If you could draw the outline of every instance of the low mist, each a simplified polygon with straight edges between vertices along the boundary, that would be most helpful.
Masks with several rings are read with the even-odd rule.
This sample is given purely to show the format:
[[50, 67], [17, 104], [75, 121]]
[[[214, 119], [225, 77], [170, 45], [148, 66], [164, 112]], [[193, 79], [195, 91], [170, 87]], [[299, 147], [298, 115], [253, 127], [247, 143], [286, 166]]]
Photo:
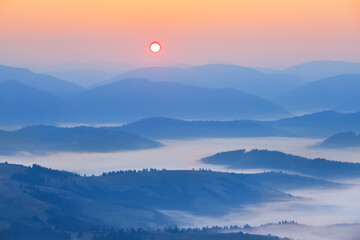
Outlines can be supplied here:
[[[251, 229], [246, 229], [245, 232], [261, 234], [270, 234], [282, 237], [289, 237], [294, 239], [309, 240], [336, 240], [343, 239], [356, 240], [360, 233], [360, 224], [353, 223], [360, 223], [360, 205], [358, 204], [360, 200], [360, 185], [355, 185], [342, 189], [323, 189], [303, 190], [288, 192], [300, 198], [284, 202], [274, 202], [257, 205], [249, 205], [244, 208], [235, 210], [231, 213], [225, 216], [219, 217], [205, 217], [177, 211], [163, 211], [167, 214], [182, 221], [186, 227], [218, 226], [228, 226], [232, 225], [243, 226], [248, 223], [251, 226], [258, 226]], [[294, 221], [298, 224], [276, 224], [283, 221]], [[268, 225], [267, 223], [277, 223]]]
[[[15, 156], [0, 156], [0, 162], [6, 162], [27, 165], [37, 164], [48, 167], [70, 171], [74, 171], [80, 174], [84, 174], [89, 175], [93, 174], [97, 175], [102, 173], [115, 170], [134, 169], [152, 168], [161, 169], [192, 169], [205, 168], [215, 170], [229, 170], [224, 167], [204, 164], [198, 161], [202, 158], [212, 155], [218, 152], [240, 149], [246, 149], [248, 150], [257, 148], [262, 149], [276, 150], [305, 157], [314, 158], [322, 157], [331, 160], [355, 162], [360, 162], [360, 148], [344, 149], [321, 149], [308, 147], [322, 141], [318, 139], [294, 138], [271, 137], [266, 137], [262, 138], [226, 138], [182, 140], [164, 140], [160, 141], [166, 146], [160, 148], [134, 151], [126, 151], [110, 153], [58, 153], [41, 156], [32, 155], [25, 153], [19, 154]], [[239, 172], [238, 170], [232, 170], [230, 171]], [[239, 171], [244, 172], [244, 169]], [[249, 171], [254, 173], [254, 170]]]
[[[9, 157], [0, 157], [0, 162], [16, 163], [26, 165], [36, 164], [57, 169], [62, 169], [88, 175], [117, 170], [150, 168], [163, 169], [193, 169], [204, 168], [216, 171], [253, 172], [260, 172], [264, 170], [234, 170], [224, 167], [204, 164], [197, 160], [219, 152], [240, 149], [245, 149], [249, 150], [254, 148], [276, 150], [312, 158], [322, 157], [331, 160], [359, 162], [360, 149], [326, 149], [308, 148], [322, 140], [319, 139], [291, 138], [270, 137], [266, 138], [207, 139], [179, 140], [166, 140], [160, 141], [166, 146], [155, 149], [109, 153], [59, 153], [42, 156], [36, 156], [25, 153]], [[242, 226], [246, 224], [253, 226], [260, 226], [247, 230], [251, 233], [270, 234], [304, 240], [333, 240], [344, 239], [355, 240], [359, 233], [359, 226], [353, 223], [360, 223], [360, 179], [351, 181], [345, 189], [310, 189], [287, 192], [299, 198], [290, 201], [266, 203], [259, 205], [249, 205], [241, 209], [237, 209], [225, 216], [208, 217], [193, 215], [185, 212], [173, 211], [163, 211], [166, 215], [174, 217], [185, 226], [194, 227], [235, 225]], [[274, 224], [261, 226], [259, 225], [270, 223], [277, 223], [284, 220], [296, 222], [300, 224]], [[338, 225], [340, 224], [353, 224], [351, 225]]]

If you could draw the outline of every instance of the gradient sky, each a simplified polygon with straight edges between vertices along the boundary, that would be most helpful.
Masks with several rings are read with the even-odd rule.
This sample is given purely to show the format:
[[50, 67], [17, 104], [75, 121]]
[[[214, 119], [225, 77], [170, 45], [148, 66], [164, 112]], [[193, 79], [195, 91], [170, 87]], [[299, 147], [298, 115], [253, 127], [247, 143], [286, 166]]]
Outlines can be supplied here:
[[[253, 66], [262, 66], [269, 67], [286, 66], [312, 60], [328, 59], [360, 62], [360, 0], [354, 0], [145, 0], [0, 0], [0, 64], [50, 64], [71, 61], [91, 62], [95, 61], [145, 63], [152, 65], [163, 65], [175, 63], [196, 64], [219, 62]], [[163, 49], [160, 54], [151, 54], [147, 47], [152, 40], [162, 43]]]

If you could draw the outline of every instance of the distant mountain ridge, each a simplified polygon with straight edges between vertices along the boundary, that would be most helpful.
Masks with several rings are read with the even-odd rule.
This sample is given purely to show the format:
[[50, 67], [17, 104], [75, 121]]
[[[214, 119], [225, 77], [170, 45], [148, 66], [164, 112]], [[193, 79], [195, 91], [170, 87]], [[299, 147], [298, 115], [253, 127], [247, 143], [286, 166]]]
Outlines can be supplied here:
[[9, 124], [24, 124], [49, 123], [59, 121], [65, 121], [70, 119], [76, 111], [76, 108], [71, 104], [57, 96], [51, 94], [23, 84], [14, 80], [9, 80], [4, 82], [0, 82], [0, 124], [8, 125]]
[[95, 116], [98, 120], [107, 121], [117, 119], [121, 119], [126, 121], [159, 116], [174, 118], [191, 119], [233, 119], [266, 118], [273, 118], [291, 115], [285, 109], [273, 103], [250, 94], [243, 93], [233, 89], [212, 89], [185, 85], [172, 82], [154, 82], [144, 79], [131, 78], [118, 81], [114, 83], [87, 90], [69, 99], [85, 112], [85, 117], [89, 119]]
[[339, 75], [311, 82], [300, 88], [293, 90], [288, 93], [278, 97], [274, 98], [274, 101], [292, 111], [318, 111], [322, 110], [353, 111], [360, 111], [360, 102], [355, 100], [360, 98], [360, 74], [347, 74], [345, 75]]
[[26, 152], [34, 154], [46, 154], [56, 152], [112, 152], [124, 150], [136, 150], [141, 149], [154, 148], [162, 146], [160, 143], [139, 136], [134, 134], [106, 128], [81, 127], [67, 128], [62, 128], [50, 126], [32, 126], [13, 131], [0, 131], [0, 155], [12, 155], [21, 152]]
[[212, 89], [183, 85], [178, 83], [164, 82], [153, 82], [143, 79], [126, 79], [115, 83], [83, 91], [66, 98], [61, 98], [28, 86], [16, 81], [0, 83], [0, 91], [4, 92], [0, 97], [0, 113], [3, 113], [0, 123], [41, 124], [68, 122], [127, 122], [152, 117], [161, 116], [186, 119], [247, 119], [252, 118], [267, 119], [283, 117], [292, 115], [281, 107], [271, 102], [249, 94], [243, 93], [233, 89]]
[[315, 61], [307, 62], [293, 66], [282, 71], [284, 73], [295, 75], [306, 81], [313, 81], [331, 77], [333, 76], [347, 74], [360, 74], [360, 63], [353, 62], [335, 61], [324, 60], [320, 61]]
[[[20, 83], [26, 86], [27, 90], [19, 85], [11, 84], [0, 85], [4, 89], [0, 101], [1, 124], [50, 124], [62, 122], [127, 122], [147, 118], [162, 116], [171, 118], [209, 120], [260, 119], [278, 119], [291, 115], [284, 108], [300, 112], [322, 111], [328, 109], [339, 111], [360, 111], [360, 74], [352, 74], [340, 75], [313, 82], [274, 99], [278, 104], [257, 97], [253, 95], [227, 88], [215, 89], [219, 86], [226, 86], [234, 84], [246, 85], [257, 88], [258, 84], [265, 81], [263, 91], [272, 93], [272, 88], [267, 85], [275, 82], [268, 78], [270, 74], [286, 82], [291, 78], [296, 82], [296, 76], [281, 70], [271, 71], [265, 74], [250, 68], [221, 64], [212, 64], [203, 66], [183, 68], [149, 68], [131, 71], [125, 74], [145, 73], [156, 80], [169, 79], [168, 76], [174, 76], [171, 81], [184, 81], [185, 85], [169, 82], [153, 82], [142, 79], [128, 79], [116, 78], [112, 80], [118, 82], [87, 90], [76, 85], [48, 75], [37, 74], [25, 69], [0, 66], [0, 82], [5, 83], [10, 76]], [[336, 131], [324, 134], [328, 136], [343, 131], [359, 131], [355, 129], [350, 129], [345, 126]], [[188, 86], [196, 83], [203, 84], [215, 84], [210, 88]], [[350, 63], [349, 68], [353, 69], [355, 63]], [[289, 91], [280, 83], [282, 90]], [[193, 73], [195, 77], [195, 81], [190, 80]], [[247, 73], [253, 77], [246, 78]], [[319, 64], [315, 62], [307, 65]], [[297, 135], [298, 131], [292, 132]], [[282, 129], [291, 132], [287, 129]]]
[[316, 146], [316, 147], [333, 148], [339, 148], [356, 147], [360, 147], [360, 134], [357, 134], [353, 132], [343, 132], [334, 135], [326, 139], [317, 145]]
[[82, 91], [83, 88], [73, 83], [65, 81], [55, 77], [49, 75], [43, 74], [38, 74], [24, 68], [7, 67], [7, 66], [0, 65], [0, 82], [4, 82], [10, 80], [15, 80], [20, 82], [28, 86], [33, 87], [39, 90], [53, 94], [57, 96], [68, 96]]
[[263, 124], [287, 131], [291, 133], [306, 137], [327, 137], [330, 135], [340, 132], [344, 132], [351, 131], [360, 132], [360, 112], [348, 113], [343, 113], [332, 111], [324, 111], [311, 114], [307, 114], [300, 116], [293, 117], [270, 121], [260, 122]]
[[145, 119], [139, 121], [127, 124], [118, 129], [135, 133], [142, 136], [158, 139], [167, 138], [181, 139], [182, 138], [210, 138], [249, 137], [280, 136], [294, 136], [294, 135], [282, 130], [281, 130], [268, 126], [261, 125], [259, 122], [247, 120], [227, 121], [187, 121], [160, 117], [155, 118]]
[[337, 161], [331, 161], [324, 159], [311, 159], [284, 153], [278, 151], [260, 150], [257, 149], [249, 151], [242, 149], [241, 150], [229, 151], [215, 154], [215, 155], [204, 158], [201, 161], [208, 164], [223, 165], [233, 169], [269, 169], [274, 170], [289, 171], [316, 177], [333, 179], [334, 178], [360, 178], [360, 164], [358, 163], [341, 162]]
[[131, 78], [145, 78], [157, 82], [165, 81], [168, 82], [176, 82], [184, 84], [209, 88], [233, 88], [243, 92], [256, 95], [265, 98], [272, 97], [296, 88], [304, 84], [301, 80], [293, 76], [283, 75], [279, 76], [273, 75], [266, 75], [252, 68], [244, 67], [235, 65], [217, 64], [210, 64], [201, 66], [185, 68], [176, 68], [156, 67], [144, 68], [131, 71], [122, 74], [102, 84], [106, 84], [118, 81], [122, 79]]
[[115, 73], [93, 69], [76, 69], [78, 70], [60, 71], [56, 71], [48, 72], [47, 74], [60, 78], [69, 82], [71, 82], [79, 85], [85, 87], [89, 87], [95, 84], [97, 84], [108, 80], [112, 78], [118, 74]]
[[[209, 89], [198, 87], [187, 86], [175, 83], [152, 82], [142, 79], [128, 79], [114, 84], [84, 91], [71, 98], [64, 99], [25, 85], [17, 81], [7, 81], [0, 84], [0, 125], [5, 126], [13, 125], [17, 126], [46, 124], [51, 125], [59, 123], [88, 123], [131, 122], [124, 126], [124, 130], [133, 131], [153, 137], [185, 138], [190, 137], [207, 137], [284, 136], [327, 137], [336, 133], [349, 131], [360, 132], [360, 112], [346, 113], [327, 111], [293, 117], [283, 118], [291, 114], [277, 105], [257, 97], [230, 89]], [[258, 121], [232, 120], [235, 119], [251, 119], [253, 118], [282, 118], [278, 120], [264, 121]], [[197, 121], [184, 121], [175, 119], [200, 119]], [[156, 118], [161, 115], [164, 118]], [[149, 130], [144, 126], [150, 126]], [[153, 119], [143, 120], [147, 118]]]

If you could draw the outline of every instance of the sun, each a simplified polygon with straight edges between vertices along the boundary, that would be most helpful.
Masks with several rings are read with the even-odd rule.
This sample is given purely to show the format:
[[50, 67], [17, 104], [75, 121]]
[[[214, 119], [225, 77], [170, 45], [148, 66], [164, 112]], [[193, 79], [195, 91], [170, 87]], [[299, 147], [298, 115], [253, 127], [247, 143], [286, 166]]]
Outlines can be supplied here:
[[153, 53], [157, 53], [161, 50], [161, 46], [160, 43], [156, 42], [154, 42], [150, 44], [150, 49]]

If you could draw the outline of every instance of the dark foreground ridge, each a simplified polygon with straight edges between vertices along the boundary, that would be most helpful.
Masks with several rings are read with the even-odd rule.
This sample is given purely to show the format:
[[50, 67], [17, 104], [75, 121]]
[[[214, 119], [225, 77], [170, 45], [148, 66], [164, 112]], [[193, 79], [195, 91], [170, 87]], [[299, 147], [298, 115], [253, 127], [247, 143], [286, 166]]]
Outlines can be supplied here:
[[[122, 229], [114, 230], [114, 228], [104, 229], [95, 228], [87, 232], [80, 232], [72, 236], [71, 234], [65, 231], [59, 231], [52, 229], [46, 229], [42, 228], [40, 229], [32, 228], [19, 224], [12, 224], [11, 227], [0, 232], [0, 238], [3, 240], [34, 240], [32, 239], [41, 240], [68, 240], [72, 239], [85, 240], [169, 240], [167, 239], [176, 240], [290, 240], [287, 238], [281, 238], [274, 236], [243, 233], [240, 228], [221, 228], [217, 227], [213, 228], [191, 228], [181, 229], [177, 227], [153, 230], [140, 228]], [[236, 232], [227, 233], [221, 232], [229, 229]]]
[[96, 227], [104, 228], [112, 226], [117, 228], [140, 227], [163, 227], [190, 224], [165, 214], [160, 210], [176, 210], [204, 216], [222, 216], [247, 204], [257, 204], [266, 202], [292, 200], [294, 197], [282, 191], [303, 188], [337, 188], [342, 185], [316, 179], [279, 173], [247, 174], [242, 174], [215, 172], [208, 170], [182, 170], [174, 171], [162, 170], [124, 171], [105, 173], [101, 176], [82, 177], [76, 174], [64, 171], [52, 170], [35, 165], [28, 167], [3, 163], [0, 167], [0, 210], [1, 214], [0, 223], [0, 230], [17, 223], [32, 227], [38, 227], [48, 229], [57, 229], [69, 232], [89, 231]]

